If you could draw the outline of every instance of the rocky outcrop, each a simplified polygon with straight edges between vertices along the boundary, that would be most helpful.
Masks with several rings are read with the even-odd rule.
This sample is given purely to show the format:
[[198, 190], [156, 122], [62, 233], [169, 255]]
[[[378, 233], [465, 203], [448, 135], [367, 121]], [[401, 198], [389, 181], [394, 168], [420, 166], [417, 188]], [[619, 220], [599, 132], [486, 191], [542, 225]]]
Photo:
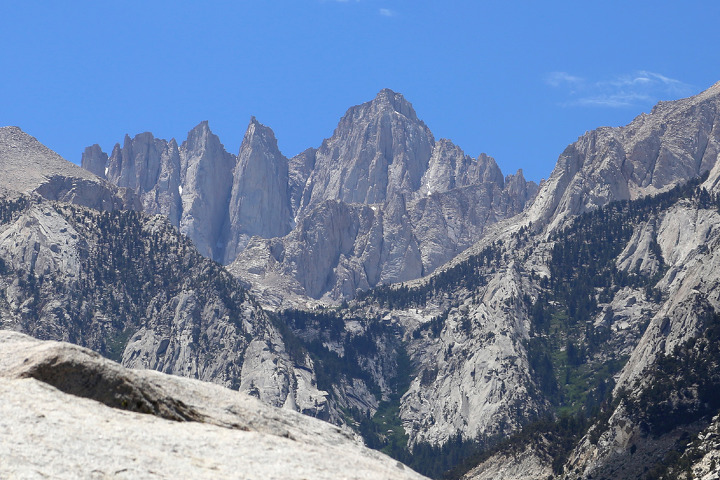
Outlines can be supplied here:
[[26, 133], [17, 127], [1, 127], [0, 132], [0, 168], [3, 172], [3, 177], [0, 183], [0, 193], [6, 196], [15, 196], [35, 193], [47, 199], [72, 203], [102, 210], [129, 209], [140, 209], [141, 207], [135, 195], [127, 189], [119, 188], [99, 178], [95, 175], [67, 161]]
[[[505, 179], [494, 160], [484, 154], [475, 161], [448, 140], [436, 140], [403, 96], [385, 89], [372, 101], [349, 109], [332, 136], [316, 150], [309, 150], [291, 160], [291, 200], [297, 225], [292, 232], [279, 239], [250, 241], [230, 267], [232, 272], [252, 285], [252, 291], [267, 305], [297, 304], [296, 295], [333, 302], [353, 297], [359, 292], [380, 284], [408, 281], [430, 273], [481, 238], [486, 226], [520, 212], [535, 195], [537, 187], [533, 182], [526, 182], [521, 172]], [[328, 248], [319, 249], [311, 242], [319, 238]]]
[[81, 159], [81, 167], [87, 170], [101, 178], [106, 178], [108, 159], [109, 159], [107, 154], [101, 150], [101, 147], [97, 144], [87, 147], [83, 153]]
[[[452, 436], [459, 434], [465, 438], [476, 438], [481, 441], [509, 434], [542, 410], [543, 403], [533, 396], [533, 381], [526, 352], [522, 346], [523, 340], [528, 338], [529, 327], [525, 313], [515, 300], [520, 296], [522, 277], [514, 265], [507, 265], [497, 273], [488, 272], [487, 284], [473, 291], [459, 290], [455, 301], [442, 301], [440, 311], [433, 303], [419, 311], [421, 322], [416, 328], [418, 339], [410, 343], [409, 353], [418, 366], [418, 371], [401, 401], [400, 416], [412, 443], [423, 442], [438, 445], [446, 444]], [[434, 333], [430, 327], [432, 319], [444, 318], [438, 332]], [[394, 313], [407, 322], [418, 314], [409, 316], [407, 311]]]
[[529, 446], [524, 451], [517, 453], [499, 453], [492, 456], [463, 476], [463, 480], [526, 480], [530, 479], [545, 480], [554, 476], [549, 459]]
[[306, 185], [315, 166], [316, 154], [316, 149], [310, 148], [290, 159], [288, 167], [289, 175], [289, 194], [293, 215], [297, 215], [300, 210], [301, 204], [306, 203], [310, 200], [304, 196], [306, 192]]
[[64, 343], [39, 341], [18, 333], [0, 331], [0, 423], [3, 436], [13, 436], [0, 443], [0, 475], [4, 477], [88, 477], [223, 478], [237, 477], [248, 478], [417, 479], [424, 478], [383, 454], [365, 448], [346, 432], [328, 424], [290, 411], [272, 408], [246, 395], [213, 385], [152, 372], [127, 370], [86, 349]]
[[567, 148], [559, 158], [556, 167], [528, 211], [533, 222], [547, 222], [555, 226], [563, 224], [564, 220], [606, 204], [611, 201], [633, 199], [662, 191], [699, 175], [715, 166], [720, 152], [720, 129], [716, 120], [720, 112], [720, 82], [701, 94], [685, 99], [669, 102], [661, 102], [648, 114], [642, 114], [625, 127], [614, 128], [604, 127], [585, 134]]
[[180, 148], [181, 165], [182, 211], [180, 222], [180, 231], [192, 239], [199, 251], [204, 255], [220, 261], [224, 253], [224, 247], [221, 240], [225, 230], [228, 218], [228, 206], [233, 184], [233, 173], [236, 163], [235, 157], [226, 152], [218, 137], [211, 132], [207, 122], [203, 122], [188, 133], [188, 137], [182, 144]]
[[[229, 209], [229, 233], [224, 254], [224, 263], [231, 263], [245, 247], [252, 236], [267, 238], [279, 237], [288, 233], [292, 227], [291, 195], [289, 184], [288, 162], [278, 149], [273, 131], [261, 124], [253, 117], [241, 145], [235, 170]], [[296, 174], [302, 176], [303, 171], [301, 163]]]
[[165, 215], [173, 225], [179, 226], [181, 208], [179, 187], [180, 183], [180, 158], [177, 144], [173, 141], [169, 142], [155, 138], [147, 131], [132, 138], [126, 136], [122, 147], [116, 145], [106, 164], [96, 161], [103, 159], [104, 153], [96, 146], [87, 148], [82, 160], [83, 168], [104, 168], [103, 176], [116, 185], [133, 190], [140, 196], [145, 213]]
[[117, 144], [109, 158], [98, 146], [88, 147], [83, 155], [82, 163], [85, 168], [99, 172], [114, 184], [134, 190], [140, 196], [145, 213], [165, 215], [183, 233], [190, 237], [202, 254], [219, 261], [231, 261], [253, 235], [268, 237], [283, 235], [289, 231], [292, 219], [288, 185], [288, 160], [279, 153], [273, 132], [253, 118], [249, 126], [238, 157], [226, 152], [218, 137], [212, 133], [207, 122], [202, 122], [188, 133], [187, 139], [179, 146], [175, 140], [168, 141], [154, 138], [149, 132], [125, 138], [123, 146]]
[[345, 203], [382, 204], [398, 196], [412, 193], [420, 187], [423, 174], [427, 169], [434, 142], [432, 134], [425, 124], [419, 120], [412, 106], [403, 96], [384, 88], [373, 101], [351, 108], [340, 121], [332, 137], [324, 141], [315, 154], [315, 167], [307, 185], [308, 199], [303, 208], [329, 200], [338, 200]]

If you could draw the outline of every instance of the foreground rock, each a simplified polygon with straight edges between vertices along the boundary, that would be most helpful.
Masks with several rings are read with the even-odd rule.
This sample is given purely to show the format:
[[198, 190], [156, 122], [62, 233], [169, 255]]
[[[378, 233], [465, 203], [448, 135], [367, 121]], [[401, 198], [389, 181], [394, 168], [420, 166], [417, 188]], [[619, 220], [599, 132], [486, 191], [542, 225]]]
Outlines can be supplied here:
[[4, 478], [216, 478], [411, 479], [424, 478], [390, 458], [362, 446], [338, 428], [293, 412], [268, 407], [256, 399], [218, 386], [148, 371], [129, 371], [84, 348], [57, 342], [42, 342], [15, 332], [3, 331], [0, 335], [0, 439], [0, 476]]

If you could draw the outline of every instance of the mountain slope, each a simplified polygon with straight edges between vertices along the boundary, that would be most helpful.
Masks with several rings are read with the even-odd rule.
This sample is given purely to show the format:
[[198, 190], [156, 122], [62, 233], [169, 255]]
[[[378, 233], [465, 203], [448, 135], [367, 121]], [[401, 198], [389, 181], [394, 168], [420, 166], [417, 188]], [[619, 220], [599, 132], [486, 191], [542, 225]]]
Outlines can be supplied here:
[[[699, 457], [692, 457], [691, 439], [702, 439], [715, 410], [702, 407], [692, 382], [660, 383], [650, 380], [673, 358], [677, 358], [712, 331], [707, 320], [718, 312], [715, 238], [718, 225], [717, 206], [718, 184], [717, 115], [720, 89], [717, 84], [696, 97], [661, 104], [626, 127], [590, 132], [566, 149], [550, 179], [541, 189], [534, 204], [508, 228], [531, 248], [522, 248], [512, 257], [525, 260], [520, 268], [530, 274], [525, 287], [529, 333], [526, 349], [539, 390], [563, 413], [573, 415], [579, 427], [562, 440], [565, 449], [539, 459], [546, 466], [536, 469], [538, 458], [519, 455], [526, 448], [543, 450], [550, 433], [518, 440], [516, 474], [507, 478], [545, 478], [548, 467], [567, 478], [682, 478], [680, 472]], [[467, 478], [485, 478], [502, 465], [508, 467], [507, 450], [485, 460], [482, 467]], [[663, 415], [653, 417], [643, 413], [642, 400], [658, 394], [670, 400]], [[703, 173], [707, 174], [684, 189], [667, 190]], [[708, 366], [716, 363], [707, 351], [693, 354]], [[667, 418], [676, 418], [678, 423], [664, 427]], [[660, 191], [668, 192], [654, 197], [642, 197]], [[632, 198], [635, 202], [607, 203]], [[577, 219], [575, 214], [594, 211]], [[715, 382], [713, 375], [702, 381]], [[526, 476], [535, 468], [537, 476]]]
[[213, 382], [251, 393], [273, 405], [286, 405], [320, 416], [325, 408], [323, 393], [316, 390], [309, 376], [297, 376], [295, 367], [287, 355], [282, 338], [263, 311], [237, 282], [217, 264], [205, 258], [162, 217], [148, 217], [133, 211], [100, 212], [66, 204], [21, 200], [15, 201], [3, 200], [0, 204], [3, 222], [0, 226], [0, 283], [5, 294], [0, 300], [1, 328], [26, 332], [38, 338], [70, 341], [93, 349], [130, 367], [147, 368]]
[[[647, 387], [641, 381], [660, 359], [703, 333], [707, 312], [718, 311], [717, 294], [719, 290], [714, 245], [718, 221], [716, 200], [720, 170], [715, 149], [717, 134], [708, 135], [705, 149], [684, 140], [693, 132], [714, 132], [719, 98], [717, 85], [698, 96], [662, 105], [627, 127], [590, 132], [565, 151], [553, 175], [524, 214], [492, 225], [480, 242], [426, 278], [389, 287], [375, 288], [348, 307], [353, 316], [379, 316], [398, 326], [413, 367], [407, 378], [409, 386], [397, 403], [397, 421], [402, 424], [417, 461], [463, 450], [468, 443], [482, 449], [542, 417], [581, 419], [555, 439], [564, 446], [545, 457], [528, 459], [544, 477], [548, 468], [561, 473], [567, 460], [568, 479], [576, 469], [590, 477], [610, 465], [623, 465], [612, 452], [630, 448], [626, 435], [615, 443], [613, 431], [632, 427], [621, 411], [607, 420], [619, 404], [610, 402], [610, 393], [627, 389], [639, 399]], [[607, 178], [601, 174], [633, 145], [656, 142], [673, 152], [680, 166], [657, 160], [651, 169], [653, 181], [637, 186], [632, 176]], [[636, 174], [656, 153], [641, 156], [638, 149], [632, 157]], [[647, 442], [648, 459], [664, 455], [668, 447]], [[600, 438], [600, 448], [581, 438], [596, 420], [599, 426], [589, 438]], [[597, 138], [624, 138], [611, 150], [604, 142], [587, 142]], [[568, 152], [582, 151], [572, 169]], [[489, 459], [495, 466], [507, 456]], [[655, 466], [650, 459], [639, 468]]]
[[17, 127], [1, 127], [0, 132], [0, 168], [4, 174], [0, 183], [0, 192], [5, 196], [13, 196], [35, 194], [51, 200], [58, 200], [86, 206], [100, 210], [110, 210], [126, 208], [140, 209], [139, 203], [131, 191], [122, 188], [118, 188], [83, 169], [65, 160], [57, 154]]
[[[399, 94], [385, 89], [374, 100], [350, 109], [340, 121], [332, 137], [324, 141], [319, 149], [305, 152], [289, 162], [298, 169], [294, 186], [296, 227], [283, 238], [253, 239], [230, 267], [233, 273], [249, 283], [262, 302], [269, 305], [304, 304], [303, 296], [330, 301], [352, 298], [359, 292], [380, 284], [412, 280], [428, 274], [482, 237], [487, 226], [520, 212], [537, 191], [534, 182], [526, 182], [521, 173], [504, 178], [493, 158], [483, 155], [474, 161], [448, 140], [436, 141], [427, 127], [417, 116], [411, 104]], [[316, 250], [313, 240], [318, 240], [324, 245]]]
[[[250, 239], [231, 269], [273, 305], [304, 302], [308, 296], [329, 300], [358, 295], [349, 305], [309, 312], [281, 311], [271, 317], [237, 294], [243, 327], [230, 327], [222, 309], [203, 320], [202, 313], [222, 304], [233, 318], [225, 296], [241, 290], [239, 282], [213, 264], [196, 261], [220, 272], [207, 276], [187, 265], [189, 290], [207, 292], [212, 298], [168, 305], [166, 298], [143, 304], [163, 315], [139, 317], [152, 326], [124, 351], [133, 359], [176, 372], [200, 372], [188, 358], [201, 358], [209, 375], [229, 380], [240, 370], [241, 387], [275, 404], [297, 401], [303, 410], [354, 426], [369, 443], [437, 476], [477, 449], [483, 464], [470, 475], [560, 476], [564, 478], [677, 478], [691, 464], [707, 473], [711, 465], [698, 446], [711, 445], [719, 411], [709, 392], [717, 392], [716, 321], [720, 306], [717, 250], [720, 198], [717, 121], [720, 83], [696, 97], [661, 104], [626, 127], [592, 131], [567, 148], [527, 210], [512, 216], [536, 192], [520, 175], [503, 178], [490, 158], [470, 159], [448, 141], [434, 141], [403, 98], [386, 90], [374, 101], [349, 110], [331, 139], [291, 160], [284, 160], [271, 142], [260, 142], [268, 171], [279, 172], [284, 183], [287, 162], [287, 191], [274, 189], [292, 214], [293, 229], [282, 237]], [[101, 220], [98, 214], [70, 214], [61, 205], [58, 212], [75, 231], [61, 224], [57, 239], [39, 250], [22, 242], [44, 236], [49, 228], [8, 234], [7, 262], [15, 271], [5, 278], [7, 292], [20, 292], [6, 310], [21, 319], [33, 312], [36, 285], [46, 285], [45, 298], [51, 298], [47, 275], [60, 270], [84, 276], [75, 266], [73, 236]], [[7, 204], [7, 233], [56, 217], [41, 210], [25, 218], [12, 212], [23, 205]], [[213, 352], [196, 352], [193, 339], [203, 331], [230, 354], [216, 362]], [[133, 282], [116, 286], [136, 303]], [[244, 368], [227, 361], [244, 348]], [[23, 264], [43, 273], [43, 280], [22, 273]], [[213, 277], [222, 279], [215, 291], [202, 281]], [[260, 340], [254, 344], [242, 334], [258, 332]], [[112, 228], [136, 224], [129, 216]], [[111, 264], [104, 275], [112, 275], [122, 264]], [[413, 136], [419, 148], [407, 150]]]
[[532, 222], [548, 222], [557, 226], [565, 218], [591, 210], [614, 200], [629, 200], [656, 193], [700, 175], [715, 166], [720, 149], [720, 129], [717, 125], [719, 82], [700, 94], [686, 99], [659, 103], [650, 114], [642, 114], [627, 126], [616, 128], [601, 128], [585, 134], [564, 151], [550, 177], [527, 212]]

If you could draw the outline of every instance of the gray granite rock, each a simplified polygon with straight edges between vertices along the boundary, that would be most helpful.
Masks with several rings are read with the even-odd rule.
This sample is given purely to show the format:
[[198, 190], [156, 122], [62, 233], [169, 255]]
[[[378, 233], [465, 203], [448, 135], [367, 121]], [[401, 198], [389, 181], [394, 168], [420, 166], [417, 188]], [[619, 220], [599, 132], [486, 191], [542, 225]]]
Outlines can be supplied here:
[[[181, 161], [179, 177], [175, 168], [163, 167], [160, 151], [172, 151], [172, 143], [153, 139], [151, 134], [141, 134], [111, 155], [108, 179], [133, 188], [142, 196], [146, 212], [166, 214], [196, 245], [203, 254], [228, 265], [235, 261], [232, 271], [251, 285], [262, 301], [276, 306], [285, 297], [297, 296], [333, 302], [354, 297], [358, 291], [383, 283], [410, 280], [428, 274], [479, 239], [487, 225], [520, 212], [534, 195], [536, 187], [519, 175], [504, 177], [493, 159], [484, 154], [474, 161], [448, 140], [435, 141], [430, 131], [403, 96], [385, 88], [372, 101], [350, 108], [340, 121], [333, 135], [315, 149], [309, 149], [289, 160], [279, 152], [273, 131], [252, 118], [237, 157], [228, 154], [204, 122], [193, 130], [179, 150]], [[85, 154], [87, 167], [102, 163], [102, 153], [90, 146]], [[321, 251], [308, 240], [322, 237], [329, 248]], [[341, 202], [330, 217], [329, 202]], [[181, 191], [182, 205], [177, 204], [176, 184]], [[371, 208], [373, 220], [367, 220], [369, 210], [360, 205]], [[307, 218], [315, 219], [316, 225], [308, 224]]]
[[348, 433], [326, 423], [291, 411], [270, 407], [246, 395], [206, 383], [169, 376], [150, 371], [127, 370], [86, 349], [58, 342], [42, 342], [14, 332], [0, 331], [0, 446], [0, 476], [11, 478], [218, 478], [417, 479], [424, 478], [385, 455], [365, 448]]
[[0, 182], [0, 193], [11, 196], [36, 193], [47, 199], [73, 203], [101, 210], [128, 209], [141, 209], [138, 199], [130, 190], [120, 188], [69, 162], [17, 127], [1, 127], [0, 132], [0, 169], [4, 173]]
[[223, 263], [231, 263], [245, 247], [252, 236], [270, 238], [283, 236], [291, 230], [292, 218], [289, 184], [288, 161], [278, 149], [273, 131], [261, 124], [253, 117], [249, 125], [241, 146], [233, 178], [233, 184], [229, 207], [229, 235], [226, 241]]

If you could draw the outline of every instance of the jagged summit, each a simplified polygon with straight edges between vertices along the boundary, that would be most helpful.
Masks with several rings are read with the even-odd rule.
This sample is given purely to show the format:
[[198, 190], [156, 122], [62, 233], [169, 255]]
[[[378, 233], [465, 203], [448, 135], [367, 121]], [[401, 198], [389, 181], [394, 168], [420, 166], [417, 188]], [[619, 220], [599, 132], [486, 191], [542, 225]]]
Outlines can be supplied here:
[[210, 142], [214, 148], [224, 148], [218, 137], [211, 131], [208, 120], [202, 121], [192, 129], [188, 133], [186, 140], [182, 144], [183, 148], [187, 150], [198, 150], [206, 147]]
[[97, 143], [93, 145], [85, 148], [81, 160], [81, 166], [98, 176], [102, 178], [106, 178], [106, 171], [108, 156]]
[[386, 89], [381, 91], [374, 100], [350, 108], [340, 121], [332, 137], [324, 141], [317, 151], [315, 169], [309, 180], [307, 205], [318, 204], [331, 199], [337, 199], [349, 203], [373, 204], [386, 202], [401, 194], [406, 194], [418, 190], [422, 176], [427, 168], [434, 144], [434, 137], [425, 124], [418, 119], [411, 105], [400, 95]]
[[718, 81], [702, 92], [690, 98], [700, 102], [712, 97], [720, 96], [720, 81]]
[[[248, 279], [249, 270], [260, 273], [262, 281], [271, 281], [270, 289], [288, 289], [315, 297], [347, 298], [380, 282], [408, 281], [429, 272], [478, 239], [485, 226], [519, 212], [535, 192], [534, 184], [514, 175], [511, 189], [493, 158], [483, 154], [475, 161], [449, 140], [437, 141], [402, 94], [383, 88], [374, 99], [348, 109], [330, 138], [288, 160], [279, 150], [274, 132], [251, 116], [237, 156], [227, 152], [205, 120], [192, 129], [179, 148], [145, 133], [115, 150], [108, 161], [108, 179], [133, 187], [142, 194], [146, 212], [168, 214], [172, 223], [193, 240], [200, 252], [228, 265], [240, 255], [249, 255], [238, 274]], [[92, 147], [86, 151], [84, 165], [99, 172], [103, 153]], [[321, 237], [329, 242], [324, 252], [313, 251], [312, 239]]]
[[412, 121], [417, 121], [418, 119], [417, 115], [411, 103], [405, 99], [403, 95], [395, 92], [387, 88], [383, 88], [377, 95], [374, 100], [371, 101], [370, 104], [374, 110], [379, 111], [390, 109], [395, 112], [400, 113]]
[[250, 148], [258, 142], [262, 142], [264, 148], [275, 150], [280, 154], [277, 144], [277, 140], [273, 130], [269, 127], [259, 122], [255, 116], [251, 116], [251, 118], [247, 128], [240, 148], [240, 153], [244, 149]]
[[[529, 212], [532, 221], [546, 221], [555, 226], [562, 225], [566, 218], [604, 205], [613, 200], [628, 200], [660, 192], [712, 169], [720, 153], [720, 132], [716, 126], [720, 111], [720, 89], [716, 83], [709, 89], [695, 96], [678, 100], [658, 103], [649, 114], [640, 115], [626, 126], [614, 128], [604, 127], [586, 133], [562, 152], [549, 179], [543, 186]], [[710, 176], [717, 181], [720, 171]]]
[[266, 238], [283, 236], [291, 230], [292, 216], [289, 187], [288, 160], [279, 151], [273, 130], [262, 124], [253, 116], [249, 124], [238, 153], [236, 166], [233, 175], [233, 182], [229, 206], [227, 230], [229, 230], [228, 237], [222, 241], [225, 245], [223, 263], [231, 263], [239, 252], [243, 250], [252, 236], [258, 236]]

